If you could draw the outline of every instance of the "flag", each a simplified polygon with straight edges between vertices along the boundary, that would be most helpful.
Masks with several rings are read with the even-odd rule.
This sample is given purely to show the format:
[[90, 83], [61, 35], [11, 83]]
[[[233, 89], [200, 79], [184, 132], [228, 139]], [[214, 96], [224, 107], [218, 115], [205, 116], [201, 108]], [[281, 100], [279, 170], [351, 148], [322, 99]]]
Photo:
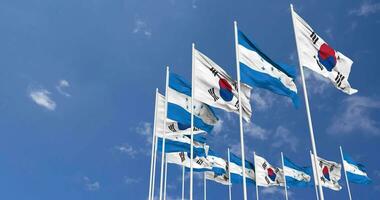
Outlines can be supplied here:
[[288, 186], [303, 187], [312, 185], [311, 181], [312, 168], [310, 167], [301, 167], [293, 163], [291, 160], [284, 156], [284, 173], [287, 185]]
[[361, 164], [356, 162], [347, 154], [343, 154], [343, 162], [344, 168], [346, 172], [348, 180], [353, 183], [362, 184], [369, 184], [373, 181], [368, 177], [365, 167]]
[[[339, 181], [341, 177], [341, 165], [335, 162], [326, 160], [321, 158], [317, 157], [317, 167], [316, 171], [319, 173], [314, 175], [319, 175], [318, 179], [319, 179], [320, 184], [324, 187], [326, 187], [331, 189], [337, 191], [341, 190], [343, 188], [339, 185]], [[313, 154], [311, 154], [311, 158], [314, 169], [314, 159]]]
[[213, 171], [207, 171], [206, 173], [205, 171], [206, 178], [207, 180], [211, 180], [224, 185], [228, 185], [230, 184], [229, 181], [228, 173], [218, 174]]
[[[169, 78], [168, 99], [168, 118], [178, 122], [185, 126], [190, 127], [191, 125], [191, 85], [184, 79], [178, 75], [170, 72]], [[218, 119], [215, 115], [213, 110], [208, 105], [193, 99], [194, 113], [194, 126], [198, 128], [207, 132], [211, 132], [214, 125], [217, 123]]]
[[308, 68], [330, 80], [335, 86], [335, 87], [344, 92], [351, 95], [357, 92], [357, 90], [352, 88], [351, 87], [348, 81], [349, 76], [353, 62], [352, 60], [341, 53], [335, 50], [320, 37], [295, 11], [292, 11], [292, 15], [295, 34], [299, 56], [300, 65]]
[[284, 177], [283, 170], [279, 168], [273, 166], [269, 163], [262, 157], [256, 155], [255, 154], [254, 159], [256, 174], [256, 182], [258, 186], [262, 186], [266, 187], [271, 186], [284, 186]]
[[[194, 98], [211, 106], [222, 109], [229, 112], [234, 112], [239, 114], [239, 109], [238, 86], [237, 82], [230, 77], [224, 70], [209, 58], [194, 48], [194, 86], [196, 89], [194, 94]], [[243, 118], [247, 121], [249, 121], [252, 113], [251, 108], [250, 101], [251, 87], [245, 84], [241, 84], [241, 92], [242, 110]]]
[[[230, 163], [229, 167], [231, 178], [231, 183], [236, 183], [238, 184], [243, 183], [243, 176], [242, 159], [232, 153], [230, 153]], [[245, 171], [246, 183], [250, 183], [254, 184], [255, 182], [255, 172], [254, 165], [251, 163], [247, 161], [245, 161]]]
[[212, 167], [212, 171], [210, 171], [206, 172], [206, 177], [209, 181], [210, 180], [220, 183], [220, 184], [229, 185], [228, 165], [227, 161], [225, 159], [221, 158], [221, 156], [212, 150], [211, 149], [208, 151], [207, 160], [210, 161]]
[[[164, 122], [165, 116], [166, 118], [165, 109], [165, 96], [159, 93], [158, 94], [158, 98], [156, 106], [156, 113], [157, 111], [156, 118], [156, 134], [161, 136], [162, 138], [164, 127], [163, 129]], [[179, 123], [170, 119], [166, 119], [166, 124], [165, 133], [172, 133], [185, 134], [190, 135], [190, 130], [191, 130], [190, 126]], [[197, 134], [205, 132], [195, 127], [194, 128], [194, 132], [192, 133]]]
[[[191, 158], [191, 156], [189, 152], [176, 152], [172, 153], [166, 153], [166, 158], [168, 163], [176, 164], [179, 165], [187, 167], [185, 168], [190, 168]], [[194, 171], [198, 172], [202, 172], [211, 170], [212, 169], [211, 164], [205, 157], [194, 155], [193, 158], [193, 162], [192, 166]]]
[[[165, 135], [165, 151], [166, 153], [179, 152], [190, 152], [191, 150], [191, 140], [188, 136], [176, 134], [169, 134]], [[209, 146], [205, 144], [194, 140], [193, 147], [193, 149], [194, 155], [206, 157]], [[162, 151], [162, 145], [163, 139], [158, 134], [158, 142], [157, 140], [158, 145], [158, 149], [161, 153]]]
[[253, 87], [258, 87], [262, 88], [267, 89], [274, 93], [290, 97], [296, 107], [298, 107], [299, 103], [297, 92], [297, 88], [294, 80], [296, 77], [296, 73], [295, 68], [282, 64], [278, 64], [266, 55], [240, 31], [238, 31], [238, 46], [240, 69], [241, 82], [245, 83]]

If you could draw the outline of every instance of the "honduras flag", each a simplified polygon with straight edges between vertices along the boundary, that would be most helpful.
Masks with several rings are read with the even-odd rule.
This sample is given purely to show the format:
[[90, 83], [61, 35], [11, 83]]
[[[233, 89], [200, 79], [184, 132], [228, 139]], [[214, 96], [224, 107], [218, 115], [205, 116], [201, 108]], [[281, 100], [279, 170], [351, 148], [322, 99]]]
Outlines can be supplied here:
[[212, 171], [217, 175], [222, 175], [227, 173], [228, 167], [227, 161], [225, 159], [221, 158], [221, 156], [216, 153], [212, 150], [209, 150], [208, 152], [207, 159], [211, 162], [212, 166]]
[[[230, 159], [229, 168], [231, 176], [231, 183], [239, 184], [243, 183], [243, 176], [242, 163], [242, 159], [232, 153], [230, 153]], [[245, 171], [246, 175], [245, 175], [247, 184], [248, 183], [255, 184], [255, 174], [254, 165], [251, 163], [247, 161], [245, 161]]]
[[363, 165], [352, 160], [352, 159], [349, 155], [345, 154], [342, 156], [344, 157], [343, 162], [344, 168], [347, 174], [347, 177], [350, 182], [360, 184], [370, 184], [372, 181], [367, 175], [365, 168]]
[[287, 186], [302, 187], [312, 186], [311, 180], [312, 168], [310, 167], [302, 167], [298, 166], [291, 161], [291, 160], [284, 156], [284, 173], [286, 180]]
[[[165, 153], [180, 152], [190, 152], [191, 150], [191, 139], [184, 135], [172, 135], [168, 134], [166, 135], [165, 136]], [[195, 139], [194, 142], [193, 147], [194, 155], [206, 157], [208, 149], [208, 145], [198, 142]], [[162, 145], [163, 141], [162, 137], [158, 137], [158, 149], [161, 153], [162, 151]]]
[[[169, 78], [168, 99], [168, 110], [167, 117], [182, 124], [184, 126], [191, 127], [191, 85], [184, 79], [178, 75], [170, 72]], [[214, 125], [217, 123], [218, 119], [215, 115], [214, 111], [208, 105], [196, 100], [193, 100], [194, 112], [194, 126], [200, 129], [210, 133], [212, 130]], [[182, 127], [184, 130], [186, 127]]]
[[297, 94], [297, 89], [294, 80], [296, 77], [296, 73], [295, 69], [289, 66], [285, 65], [281, 65], [275, 62], [266, 55], [255, 45], [240, 31], [238, 31], [238, 50], [239, 54], [240, 70], [241, 82], [245, 83], [253, 87], [259, 87], [267, 89], [277, 94], [287, 96], [291, 98], [295, 106], [298, 107], [299, 101]]

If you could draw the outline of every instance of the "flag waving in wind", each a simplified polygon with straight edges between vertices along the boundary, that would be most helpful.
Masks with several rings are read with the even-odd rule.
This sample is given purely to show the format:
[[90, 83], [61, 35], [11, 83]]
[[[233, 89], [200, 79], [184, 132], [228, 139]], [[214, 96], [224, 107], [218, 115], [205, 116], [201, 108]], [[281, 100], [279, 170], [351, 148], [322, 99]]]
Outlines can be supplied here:
[[296, 78], [296, 74], [295, 69], [289, 66], [285, 65], [281, 65], [275, 62], [266, 55], [240, 31], [238, 31], [238, 47], [240, 68], [241, 82], [248, 84], [248, 85], [262, 88], [267, 89], [277, 94], [287, 96], [292, 99], [293, 103], [296, 107], [299, 105], [299, 101], [297, 93], [297, 89], [294, 80]]
[[265, 158], [258, 156], [255, 153], [254, 158], [254, 159], [256, 174], [256, 183], [258, 186], [262, 186], [266, 187], [271, 186], [284, 186], [284, 179], [283, 170], [279, 168], [272, 166]]
[[352, 88], [351, 87], [348, 81], [348, 79], [353, 61], [338, 51], [335, 50], [328, 44], [305, 22], [296, 12], [292, 10], [293, 22], [295, 34], [299, 57], [300, 65], [306, 67], [323, 76], [331, 80], [335, 87], [344, 92], [351, 95], [357, 92], [357, 90]]
[[[207, 104], [211, 106], [219, 108], [230, 112], [234, 112], [239, 113], [239, 108], [238, 91], [237, 82], [230, 77], [223, 69], [210, 59], [199, 51], [194, 48], [194, 72], [195, 70], [194, 86], [197, 88], [194, 95], [194, 98]], [[251, 88], [247, 85], [241, 83], [241, 92], [242, 110], [243, 118], [248, 122], [250, 118], [252, 113], [250, 103], [250, 94]]]
[[302, 167], [298, 166], [291, 161], [291, 160], [286, 157], [284, 157], [284, 173], [286, 181], [287, 186], [303, 187], [312, 185], [311, 184], [311, 175], [312, 171], [311, 167]]
[[369, 178], [365, 169], [364, 165], [361, 164], [356, 162], [347, 154], [343, 154], [343, 163], [345, 171], [346, 171], [348, 180], [353, 183], [362, 184], [368, 184], [372, 182], [370, 178]]
[[[184, 126], [191, 127], [191, 85], [184, 79], [178, 75], [171, 72], [169, 78], [168, 99], [168, 118], [178, 122]], [[215, 114], [211, 107], [206, 104], [196, 100], [193, 100], [194, 112], [194, 126], [198, 128], [207, 132], [212, 132], [213, 126], [217, 123], [218, 119]], [[186, 127], [181, 128], [185, 129]]]
[[[323, 186], [329, 188], [333, 190], [338, 191], [342, 189], [343, 188], [339, 185], [339, 181], [341, 177], [341, 164], [335, 163], [337, 162], [330, 161], [317, 157], [317, 169], [319, 177], [315, 177], [320, 179], [319, 183]], [[314, 158], [312, 153], [311, 155], [312, 165], [314, 169]]]

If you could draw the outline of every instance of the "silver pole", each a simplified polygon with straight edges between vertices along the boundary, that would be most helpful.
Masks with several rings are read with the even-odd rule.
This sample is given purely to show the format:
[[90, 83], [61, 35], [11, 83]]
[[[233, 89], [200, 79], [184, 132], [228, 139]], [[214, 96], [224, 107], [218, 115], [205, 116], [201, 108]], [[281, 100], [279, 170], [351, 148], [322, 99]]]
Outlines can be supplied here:
[[154, 177], [153, 171], [153, 167], [155, 160], [154, 161], [155, 153], [154, 151], [155, 147], [155, 140], [156, 122], [157, 112], [158, 92], [158, 88], [156, 88], [155, 97], [155, 105], [154, 118], [154, 122], [152, 138], [151, 156], [151, 160], [150, 171], [149, 195], [148, 199], [152, 200], [152, 190], [154, 186], [153, 181], [153, 175]]
[[206, 173], [205, 172], [203, 173], [204, 179], [204, 200], [207, 200], [207, 186]]
[[185, 183], [185, 166], [182, 166], [182, 200], [184, 200], [184, 199], [185, 185], [184, 187]]
[[228, 186], [229, 190], [229, 200], [232, 200], [232, 193], [231, 188], [232, 190], [231, 186], [232, 187], [231, 179], [231, 175], [230, 170], [231, 172], [230, 163], [230, 151], [228, 147], [228, 172], [229, 184], [229, 188]]
[[288, 200], [287, 185], [286, 181], [286, 177], [284, 167], [284, 161], [283, 152], [281, 152], [282, 165], [283, 169], [283, 174], [284, 182], [285, 194], [286, 200]]
[[342, 147], [340, 145], [340, 150], [342, 161], [344, 171], [347, 187], [348, 193], [349, 195], [349, 199], [352, 200], [352, 198], [350, 188], [348, 179], [346, 169], [344, 166], [344, 159]]
[[240, 137], [242, 162], [243, 182], [243, 192], [244, 200], [247, 200], [247, 190], [246, 183], [245, 164], [245, 159], [244, 140], [243, 125], [242, 112], [241, 93], [240, 74], [239, 54], [238, 45], [238, 34], [237, 23], [238, 22], [234, 21], [234, 25], [235, 43], [236, 60], [237, 74], [238, 89], [239, 109], [239, 117]]
[[194, 86], [195, 71], [194, 68], [194, 53], [195, 45], [196, 44], [192, 43], [192, 78], [191, 82], [192, 86], [191, 91], [191, 149], [190, 170], [190, 200], [193, 200], [193, 152], [193, 141], [194, 137], [193, 133], [194, 125], [194, 104], [193, 99], [195, 87]]
[[316, 176], [314, 167], [315, 165], [313, 163], [313, 157], [311, 151], [309, 151], [311, 162], [312, 162], [313, 174], [314, 183], [315, 187], [316, 199], [319, 200], [318, 189], [318, 185], [317, 181], [318, 177]]
[[165, 170], [164, 185], [164, 198], [163, 196], [164, 200], [166, 200], [167, 194], [166, 196], [167, 186], [167, 169], [168, 165], [167, 160], [167, 155], [165, 152]]
[[[259, 194], [258, 190], [259, 188], [257, 182], [257, 178], [256, 181], [256, 185], [255, 183], [256, 189], [256, 200], [259, 200]], [[255, 163], [256, 156], [255, 151], [254, 154], [254, 161]], [[256, 168], [256, 165], [255, 166]]]
[[[307, 115], [309, 128], [311, 141], [312, 145], [313, 155], [314, 159], [314, 163], [316, 172], [316, 175], [319, 177], [319, 175], [316, 165], [317, 165], [317, 153], [314, 135], [312, 122], [311, 115], [310, 111], [308, 98], [306, 85], [304, 75], [303, 68], [299, 62], [300, 73], [301, 71], [301, 77], [303, 85], [304, 98], [305, 102]], [[298, 58], [300, 58], [299, 46], [298, 45], [297, 38], [296, 34], [295, 27], [293, 12], [294, 12], [292, 3], [290, 4], [292, 15], [293, 25], [295, 37], [296, 44], [297, 48]], [[319, 192], [321, 200], [324, 200], [323, 190], [321, 185], [320, 182], [319, 178], [318, 179], [317, 178], [318, 184]]]

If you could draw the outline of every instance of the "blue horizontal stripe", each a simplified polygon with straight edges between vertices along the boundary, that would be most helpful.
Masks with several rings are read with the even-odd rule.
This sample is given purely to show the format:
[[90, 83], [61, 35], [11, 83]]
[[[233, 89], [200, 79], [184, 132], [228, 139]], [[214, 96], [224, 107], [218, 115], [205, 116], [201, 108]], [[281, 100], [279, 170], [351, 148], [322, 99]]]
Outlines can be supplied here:
[[355, 174], [351, 173], [347, 171], [347, 177], [350, 182], [358, 184], [368, 184], [372, 183], [372, 180], [366, 176], [362, 176]]
[[312, 171], [311, 167], [303, 167], [299, 166], [294, 163], [288, 158], [284, 156], [284, 166], [286, 166], [290, 168], [294, 169], [298, 171], [301, 171], [309, 175], [310, 176], [312, 176]]
[[[193, 168], [193, 171], [196, 172], [201, 172], [212, 171], [212, 170], [205, 168]], [[190, 168], [189, 167], [185, 167], [185, 171], [188, 172], [190, 172]]]
[[180, 76], [174, 73], [170, 73], [169, 78], [169, 87], [181, 93], [185, 94], [190, 97], [191, 97], [191, 84], [186, 80]]
[[[237, 156], [234, 154], [230, 152], [230, 162], [234, 163], [239, 166], [242, 166], [242, 159]], [[251, 163], [247, 161], [245, 161], [245, 168], [248, 169], [254, 169], [254, 165]]]
[[298, 180], [288, 176], [286, 176], [286, 183], [288, 187], [308, 187], [313, 186], [312, 182], [311, 181], [307, 182], [303, 181], [298, 181]]
[[284, 73], [288, 76], [293, 78], [294, 80], [296, 77], [296, 72], [295, 67], [293, 67], [286, 65], [280, 65], [275, 62], [271, 59], [265, 54], [252, 42], [245, 36], [243, 32], [239, 31], [238, 32], [238, 43], [246, 48], [256, 52], [265, 60], [276, 68], [278, 69]]
[[[191, 113], [190, 113], [185, 109], [178, 105], [168, 102], [168, 111], [167, 115], [168, 118], [183, 124], [186, 125], [191, 125]], [[209, 133], [212, 131], [213, 127], [213, 126], [206, 123], [200, 118], [199, 117], [194, 115], [194, 126]]]
[[290, 97], [292, 100], [294, 105], [297, 107], [299, 106], [299, 99], [297, 93], [291, 90], [284, 85], [283, 84], [280, 80], [269, 75], [265, 73], [262, 73], [252, 69], [248, 66], [242, 63], [240, 63], [241, 81], [251, 86], [256, 87], [267, 89], [277, 94]]
[[[238, 174], [231, 173], [231, 183], [236, 184], [242, 184], [243, 182], [243, 177]], [[255, 181], [247, 177], [246, 178], [246, 183], [249, 184], [253, 184], [254, 186], [255, 182]]]
[[[190, 153], [191, 146], [190, 144], [177, 141], [174, 141], [169, 139], [165, 139], [165, 151], [166, 153], [181, 152], [186, 152]], [[195, 157], [196, 156], [206, 157], [206, 153], [204, 148], [198, 148], [194, 147], [193, 149]], [[160, 137], [158, 137], [158, 148], [159, 152], [162, 152], [162, 145], [163, 139]]]

